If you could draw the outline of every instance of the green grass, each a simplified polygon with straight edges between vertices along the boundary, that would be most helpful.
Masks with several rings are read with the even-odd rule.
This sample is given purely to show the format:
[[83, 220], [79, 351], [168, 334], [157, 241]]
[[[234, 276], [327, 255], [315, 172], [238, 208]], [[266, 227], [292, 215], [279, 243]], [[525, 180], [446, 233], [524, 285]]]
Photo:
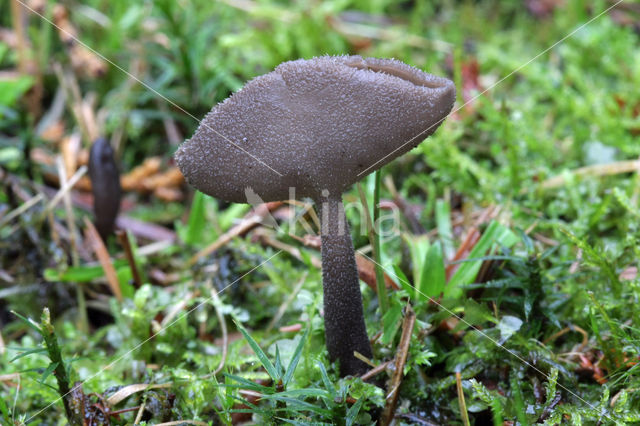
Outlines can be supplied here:
[[[388, 290], [384, 317], [374, 291], [362, 284], [368, 335], [382, 334], [373, 345], [376, 365], [392, 359], [397, 350], [404, 307], [409, 300], [417, 316], [396, 411], [396, 421], [410, 424], [418, 419], [444, 424], [504, 423], [634, 424], [640, 421], [640, 280], [632, 268], [640, 268], [640, 180], [638, 171], [624, 171], [620, 162], [640, 157], [640, 35], [608, 12], [513, 74], [509, 74], [608, 7], [610, 2], [568, 0], [548, 16], [535, 17], [518, 1], [446, 1], [437, 6], [425, 1], [246, 2], [247, 9], [204, 0], [137, 2], [90, 0], [66, 5], [81, 40], [171, 101], [167, 102], [111, 65], [100, 79], [75, 71], [81, 96], [92, 96], [103, 134], [121, 136], [117, 154], [124, 173], [155, 155], [169, 163], [177, 145], [169, 141], [164, 124], [172, 119], [182, 137], [189, 137], [199, 123], [181, 110], [199, 118], [247, 81], [286, 60], [330, 54], [394, 57], [458, 83], [459, 107], [484, 89], [491, 89], [451, 116], [437, 132], [416, 149], [385, 167], [380, 180], [371, 175], [363, 181], [364, 198], [372, 209], [375, 190], [384, 201], [395, 195], [385, 183], [389, 176], [425, 235], [401, 212], [400, 230], [391, 237], [371, 240], [380, 249], [376, 258], [401, 290]], [[102, 268], [89, 257], [74, 266], [63, 205], [46, 215], [42, 201], [6, 223], [1, 219], [37, 193], [55, 168], [28, 157], [35, 149], [58, 155], [60, 146], [40, 138], [31, 98], [47, 112], [60, 85], [53, 64], [71, 70], [69, 52], [52, 26], [31, 14], [25, 31], [31, 42], [32, 76], [19, 71], [20, 55], [3, 40], [0, 45], [0, 115], [0, 171], [12, 176], [0, 183], [0, 318], [3, 345], [0, 355], [0, 424], [65, 424], [65, 408], [60, 397], [52, 360], [38, 330], [9, 311], [35, 320], [48, 306], [62, 358], [72, 382], [82, 381], [85, 401], [101, 405], [121, 387], [139, 383], [172, 385], [133, 393], [111, 410], [146, 406], [142, 419], [150, 424], [181, 419], [231, 425], [240, 414], [261, 422], [369, 424], [383, 411], [391, 370], [368, 381], [338, 377], [336, 366], [328, 362], [324, 342], [321, 274], [312, 259], [320, 254], [296, 240], [307, 233], [302, 226], [259, 227], [189, 266], [189, 259], [222, 235], [248, 211], [246, 206], [231, 205], [199, 194], [169, 205], [148, 194], [128, 193], [129, 216], [175, 230], [177, 241], [149, 254], [145, 241], [137, 241], [136, 260], [145, 282], [135, 289], [122, 247], [114, 240], [107, 243], [125, 297], [121, 303], [110, 297]], [[91, 333], [80, 332], [75, 297], [77, 286], [84, 288], [90, 312]], [[355, 211], [347, 210], [356, 249], [365, 249], [371, 238]], [[301, 260], [260, 242], [258, 231], [299, 249]], [[79, 130], [67, 98], [61, 115], [67, 135]], [[0, 26], [11, 28], [11, 1], [0, 4]], [[111, 424], [132, 424], [138, 408], [111, 417]], [[471, 230], [478, 232], [468, 251], [451, 262]], [[465, 405], [459, 404], [455, 375], [460, 372]], [[596, 173], [599, 164], [619, 164], [605, 174]], [[82, 231], [84, 211], [75, 209], [75, 223]], [[278, 327], [301, 323], [300, 331], [281, 331]], [[360, 203], [356, 187], [344, 199]], [[42, 15], [53, 17], [53, 3], [47, 2]], [[40, 98], [26, 91], [33, 85], [42, 89]], [[348, 33], [365, 31], [371, 38], [354, 38]], [[620, 10], [638, 24], [640, 14]], [[221, 348], [223, 335], [230, 341], [226, 355]], [[246, 389], [265, 395], [260, 401], [250, 396]], [[170, 278], [162, 285], [159, 272]]]

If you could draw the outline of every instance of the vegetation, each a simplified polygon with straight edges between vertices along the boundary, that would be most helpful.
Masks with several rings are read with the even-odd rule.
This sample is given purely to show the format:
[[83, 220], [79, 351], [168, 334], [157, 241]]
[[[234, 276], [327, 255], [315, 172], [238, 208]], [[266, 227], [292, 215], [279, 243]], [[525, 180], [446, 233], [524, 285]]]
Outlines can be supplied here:
[[[96, 424], [234, 424], [249, 421], [259, 424], [478, 424], [631, 424], [640, 422], [640, 142], [640, 13], [636, 3], [570, 0], [404, 2], [351, 0], [318, 2], [162, 0], [151, 2], [102, 1], [52, 2], [10, 0], [0, 6], [0, 424], [80, 424], [80, 415]], [[255, 207], [225, 203], [192, 191], [176, 172], [172, 154], [214, 104], [283, 61], [324, 54], [393, 57], [456, 82], [459, 98], [452, 114], [432, 137], [344, 195], [357, 252], [367, 328], [373, 343], [372, 371], [361, 377], [340, 378], [338, 366], [328, 362], [324, 341], [321, 277], [314, 211], [304, 201]], [[118, 227], [127, 231], [102, 241], [91, 224], [92, 197], [85, 168], [91, 143], [102, 135], [111, 141], [122, 175], [123, 196]], [[383, 316], [376, 294], [377, 279], [387, 283]]]

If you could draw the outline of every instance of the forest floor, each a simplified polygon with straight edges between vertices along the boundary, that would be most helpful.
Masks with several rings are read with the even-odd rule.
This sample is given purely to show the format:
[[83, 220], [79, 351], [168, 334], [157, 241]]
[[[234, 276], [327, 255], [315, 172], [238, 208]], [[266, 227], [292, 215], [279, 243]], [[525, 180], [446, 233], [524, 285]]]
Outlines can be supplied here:
[[[0, 7], [0, 424], [80, 424], [79, 415], [90, 424], [373, 424], [638, 424], [640, 417], [640, 4], [629, 1], [532, 0], [520, 1], [404, 1], [331, 0], [322, 2], [160, 0], [152, 2], [7, 0]], [[455, 82], [459, 95], [453, 112], [433, 136], [344, 194], [360, 275], [367, 329], [374, 351], [369, 374], [341, 379], [325, 348], [320, 257], [315, 213], [309, 201], [273, 203], [257, 208], [215, 200], [186, 185], [172, 155], [213, 106], [283, 61], [327, 54], [392, 57]], [[93, 199], [88, 171], [90, 146], [105, 137], [113, 148], [123, 193], [115, 233], [102, 240], [94, 228]], [[378, 303], [376, 273], [381, 273], [387, 287], [384, 307]], [[380, 214], [378, 232], [369, 233], [366, 214]], [[376, 262], [371, 243], [382, 246]]]

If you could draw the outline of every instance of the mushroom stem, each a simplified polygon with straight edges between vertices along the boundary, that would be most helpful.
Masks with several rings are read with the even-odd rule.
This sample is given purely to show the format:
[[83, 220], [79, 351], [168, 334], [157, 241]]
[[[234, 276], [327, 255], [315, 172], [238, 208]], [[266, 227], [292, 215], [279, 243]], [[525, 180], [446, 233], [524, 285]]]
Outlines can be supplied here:
[[321, 218], [322, 266], [324, 303], [325, 337], [330, 360], [339, 360], [341, 376], [362, 374], [368, 369], [368, 365], [354, 356], [354, 350], [369, 358], [372, 358], [372, 351], [365, 324], [355, 254], [343, 206], [341, 193], [328, 195], [325, 190], [317, 205], [322, 205]]

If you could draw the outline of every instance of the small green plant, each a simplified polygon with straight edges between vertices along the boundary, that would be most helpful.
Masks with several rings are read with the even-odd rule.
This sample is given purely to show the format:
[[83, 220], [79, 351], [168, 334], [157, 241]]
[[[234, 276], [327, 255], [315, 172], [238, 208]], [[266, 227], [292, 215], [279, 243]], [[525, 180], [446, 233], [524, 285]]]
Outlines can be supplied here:
[[80, 413], [75, 405], [78, 401], [74, 401], [70, 376], [70, 371], [67, 365], [63, 359], [56, 335], [50, 317], [49, 309], [45, 307], [42, 313], [40, 325], [31, 320], [15, 312], [13, 312], [21, 321], [43, 338], [43, 347], [28, 349], [23, 351], [12, 359], [11, 362], [15, 361], [23, 357], [38, 353], [46, 353], [49, 358], [50, 362], [41, 373], [38, 382], [42, 385], [51, 386], [45, 383], [49, 376], [53, 374], [56, 379], [59, 398], [63, 403], [67, 419], [70, 425], [81, 425], [84, 423]]
[[[369, 407], [378, 395], [380, 391], [374, 386], [363, 383], [357, 379], [343, 379], [338, 389], [331, 381], [323, 364], [318, 361], [317, 365], [321, 375], [320, 387], [307, 387], [299, 389], [291, 389], [291, 383], [309, 335], [309, 327], [305, 330], [296, 347], [287, 366], [283, 366], [279, 350], [276, 344], [275, 360], [272, 362], [268, 356], [242, 325], [236, 322], [236, 325], [269, 376], [269, 385], [261, 384], [233, 374], [225, 374], [226, 382], [223, 386], [229, 388], [247, 390], [259, 395], [258, 402], [252, 402], [241, 396], [231, 396], [234, 400], [246, 407], [228, 410], [237, 413], [249, 413], [260, 416], [260, 421], [266, 423], [280, 421], [292, 424], [301, 424], [311, 416], [318, 421], [336, 424], [353, 425], [359, 415], [368, 416], [360, 411], [365, 407]], [[360, 396], [356, 399], [350, 395], [350, 391]]]

